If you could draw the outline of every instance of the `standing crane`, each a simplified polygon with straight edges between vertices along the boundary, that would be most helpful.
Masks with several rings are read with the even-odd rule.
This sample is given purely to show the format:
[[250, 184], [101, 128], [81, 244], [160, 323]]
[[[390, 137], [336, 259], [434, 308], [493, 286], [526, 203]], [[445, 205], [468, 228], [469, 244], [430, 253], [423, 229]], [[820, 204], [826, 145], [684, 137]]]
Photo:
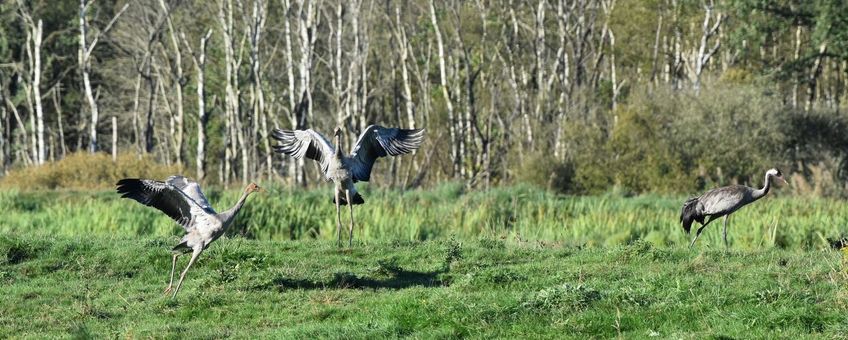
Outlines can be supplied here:
[[176, 296], [189, 269], [203, 251], [226, 231], [245, 202], [249, 194], [263, 189], [253, 183], [249, 184], [236, 204], [228, 210], [218, 213], [213, 209], [197, 183], [182, 176], [172, 176], [163, 182], [147, 179], [126, 178], [117, 182], [117, 193], [122, 194], [121, 198], [129, 198], [145, 205], [153, 207], [161, 211], [173, 219], [184, 228], [186, 233], [182, 238], [179, 244], [172, 249], [172, 265], [169, 284], [165, 290], [166, 294], [172, 290], [175, 269], [178, 257], [183, 254], [193, 252], [190, 260], [181, 274], [177, 285], [173, 292], [172, 299]]
[[341, 205], [348, 205], [350, 210], [349, 239], [349, 248], [352, 244], [354, 222], [352, 206], [365, 203], [362, 196], [357, 192], [354, 183], [359, 181], [366, 182], [370, 180], [371, 171], [376, 160], [381, 157], [404, 155], [416, 149], [423, 143], [424, 129], [409, 129], [387, 128], [376, 125], [370, 125], [362, 132], [349, 155], [343, 155], [341, 148], [341, 127], [334, 130], [335, 147], [321, 134], [311, 129], [305, 130], [290, 130], [274, 129], [271, 136], [282, 143], [274, 146], [275, 151], [300, 159], [304, 157], [318, 161], [326, 180], [334, 182], [334, 202], [337, 213], [337, 243], [341, 244], [342, 225], [341, 220]]
[[[727, 224], [729, 215], [746, 205], [751, 203], [763, 197], [769, 192], [772, 180], [779, 180], [788, 185], [781, 172], [777, 169], [772, 168], [765, 173], [765, 185], [760, 190], [741, 185], [727, 186], [710, 190], [700, 196], [688, 199], [683, 205], [680, 218], [684, 230], [689, 235], [693, 221], [699, 222], [702, 226], [698, 229], [695, 237], [690, 244], [690, 248], [694, 245], [704, 228], [714, 220], [724, 216], [723, 240], [726, 248], [728, 247], [727, 234]], [[704, 222], [708, 216], [709, 219]]]

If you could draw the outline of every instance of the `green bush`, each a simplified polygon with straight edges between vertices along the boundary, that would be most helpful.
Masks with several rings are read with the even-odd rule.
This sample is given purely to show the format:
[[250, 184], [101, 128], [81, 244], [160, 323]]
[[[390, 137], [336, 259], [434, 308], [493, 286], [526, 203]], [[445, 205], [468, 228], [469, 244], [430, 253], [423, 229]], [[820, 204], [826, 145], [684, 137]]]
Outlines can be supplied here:
[[517, 174], [517, 178], [518, 182], [526, 183], [549, 190], [561, 193], [570, 193], [576, 191], [575, 182], [575, 170], [574, 165], [571, 161], [565, 160], [559, 160], [552, 158], [550, 154], [544, 153], [536, 153], [529, 156], [523, 163], [520, 170]]
[[[848, 142], [844, 132], [848, 126], [848, 115], [839, 112], [823, 111], [799, 112], [786, 109], [770, 87], [747, 81], [721, 80], [721, 86], [707, 86], [698, 94], [684, 90], [656, 89], [652, 92], [633, 92], [613, 110], [590, 111], [582, 118], [572, 112], [563, 132], [562, 142], [565, 147], [568, 179], [566, 192], [597, 193], [613, 190], [628, 194], [639, 194], [648, 192], [693, 194], [720, 185], [741, 184], [760, 187], [765, 170], [776, 166], [788, 174], [796, 174], [794, 181], [803, 184], [797, 191], [826, 196], [845, 196], [848, 190], [844, 184], [848, 179]], [[550, 179], [553, 170], [560, 164], [532, 156], [521, 167], [518, 179], [546, 188], [558, 189]]]
[[667, 115], [662, 113], [652, 113], [641, 107], [620, 109], [618, 122], [614, 127], [608, 146], [611, 150], [615, 184], [620, 186], [629, 191], [640, 192], [656, 191], [661, 192], [674, 192], [687, 186], [688, 174], [681, 161], [682, 155], [668, 143], [673, 141], [663, 137], [663, 131], [671, 122]]

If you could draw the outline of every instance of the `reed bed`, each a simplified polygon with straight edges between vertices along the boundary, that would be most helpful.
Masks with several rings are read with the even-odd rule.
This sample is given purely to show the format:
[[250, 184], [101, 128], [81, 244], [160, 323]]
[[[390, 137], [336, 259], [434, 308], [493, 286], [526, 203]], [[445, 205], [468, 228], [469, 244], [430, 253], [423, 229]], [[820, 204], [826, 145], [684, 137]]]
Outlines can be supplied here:
[[[649, 195], [630, 197], [616, 195], [578, 196], [559, 195], [526, 186], [505, 187], [484, 191], [466, 191], [458, 184], [447, 184], [431, 189], [403, 191], [363, 188], [366, 204], [355, 206], [356, 226], [355, 239], [359, 241], [413, 241], [450, 238], [465, 239], [498, 238], [521, 242], [540, 242], [595, 247], [628, 244], [641, 239], [661, 247], [686, 246], [687, 238], [678, 222], [679, 208], [685, 197]], [[0, 190], [0, 207], [5, 208], [0, 224], [0, 233], [47, 234], [66, 236], [123, 234], [143, 236], [172, 236], [181, 232], [178, 226], [158, 211], [118, 197], [113, 191], [30, 191]], [[789, 249], [816, 249], [828, 247], [827, 238], [838, 238], [848, 234], [848, 208], [840, 200], [819, 198], [783, 196], [778, 192], [735, 213], [730, 219], [729, 236], [732, 248], [750, 249], [773, 247]], [[270, 186], [268, 193], [251, 196], [229, 233], [259, 240], [335, 239], [335, 208], [329, 190], [302, 190]], [[209, 199], [219, 211], [227, 208], [241, 195], [239, 190], [208, 190]], [[721, 247], [721, 219], [708, 226], [698, 244], [705, 247]], [[342, 221], [346, 235], [347, 213], [345, 209]]]

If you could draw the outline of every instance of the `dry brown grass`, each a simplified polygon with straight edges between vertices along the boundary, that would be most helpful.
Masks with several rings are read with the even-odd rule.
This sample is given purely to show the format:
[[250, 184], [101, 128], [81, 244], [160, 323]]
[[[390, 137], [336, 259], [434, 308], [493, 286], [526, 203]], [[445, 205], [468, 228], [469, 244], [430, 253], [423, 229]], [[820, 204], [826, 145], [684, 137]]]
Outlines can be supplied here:
[[92, 154], [81, 152], [72, 154], [59, 161], [45, 164], [40, 166], [21, 168], [11, 171], [0, 182], [0, 189], [41, 190], [66, 189], [78, 190], [99, 189], [111, 188], [117, 180], [128, 177], [149, 178], [157, 178], [162, 179], [173, 174], [179, 173], [181, 169], [174, 166], [169, 166], [158, 163], [151, 157], [143, 157], [139, 158], [133, 154], [120, 155], [114, 163], [110, 156], [103, 153]]

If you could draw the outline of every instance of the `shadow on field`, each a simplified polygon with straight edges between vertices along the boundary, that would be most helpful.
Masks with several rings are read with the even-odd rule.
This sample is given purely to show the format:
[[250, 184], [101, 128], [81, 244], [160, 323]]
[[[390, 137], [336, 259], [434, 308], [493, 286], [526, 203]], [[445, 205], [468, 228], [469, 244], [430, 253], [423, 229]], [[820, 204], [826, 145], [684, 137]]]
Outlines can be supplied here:
[[306, 290], [325, 289], [403, 289], [411, 287], [436, 287], [449, 286], [450, 282], [440, 279], [439, 274], [445, 273], [445, 270], [440, 270], [425, 272], [411, 271], [397, 268], [389, 273], [391, 277], [384, 279], [376, 279], [365, 277], [361, 277], [349, 272], [338, 272], [333, 275], [333, 278], [326, 281], [317, 281], [279, 277], [266, 284], [255, 287], [258, 289], [276, 289], [279, 291], [290, 289], [302, 289]]

